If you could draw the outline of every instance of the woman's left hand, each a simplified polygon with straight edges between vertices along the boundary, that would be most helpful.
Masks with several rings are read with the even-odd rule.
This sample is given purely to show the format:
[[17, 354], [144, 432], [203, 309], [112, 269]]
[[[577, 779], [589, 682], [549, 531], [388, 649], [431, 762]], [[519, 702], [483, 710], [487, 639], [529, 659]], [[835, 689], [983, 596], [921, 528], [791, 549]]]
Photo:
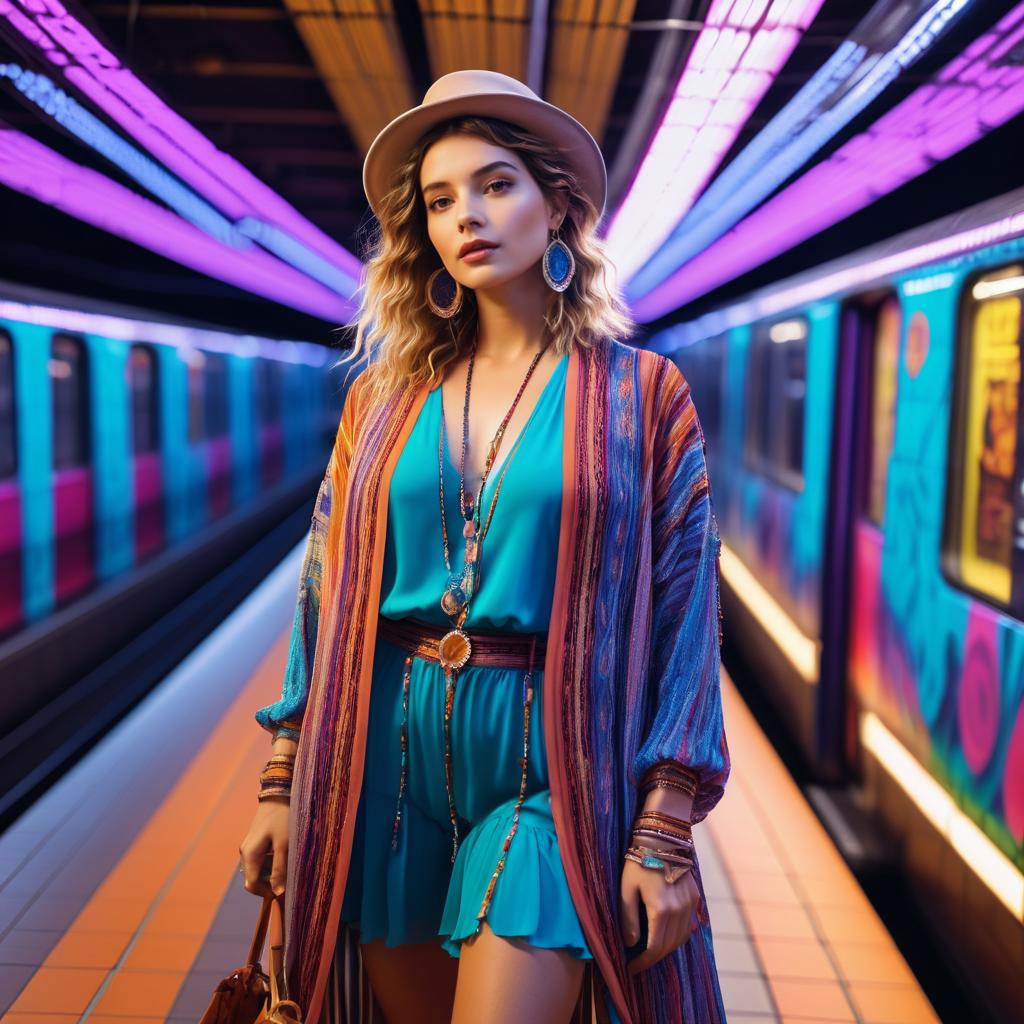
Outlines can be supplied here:
[[630, 860], [624, 860], [620, 887], [621, 899], [621, 917], [624, 940], [627, 946], [634, 945], [640, 939], [639, 906], [638, 899], [643, 901], [646, 911], [648, 931], [647, 948], [628, 964], [630, 975], [645, 970], [688, 941], [699, 924], [700, 895], [691, 870], [673, 884], [668, 883], [660, 870], [644, 867]]

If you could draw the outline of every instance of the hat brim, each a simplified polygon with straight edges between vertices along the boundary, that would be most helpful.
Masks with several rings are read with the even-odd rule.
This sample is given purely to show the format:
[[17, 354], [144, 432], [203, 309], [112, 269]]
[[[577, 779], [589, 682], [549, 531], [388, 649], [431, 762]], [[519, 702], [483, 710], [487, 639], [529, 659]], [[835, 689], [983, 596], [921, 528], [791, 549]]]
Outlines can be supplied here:
[[511, 122], [553, 143], [563, 154], [578, 176], [582, 187], [603, 216], [607, 192], [607, 174], [604, 159], [597, 142], [582, 124], [560, 108], [543, 100], [506, 93], [476, 93], [415, 107], [398, 116], [379, 133], [368, 150], [363, 164], [363, 187], [371, 207], [377, 215], [380, 201], [387, 190], [394, 170], [425, 132], [440, 122], [462, 115], [493, 117]]

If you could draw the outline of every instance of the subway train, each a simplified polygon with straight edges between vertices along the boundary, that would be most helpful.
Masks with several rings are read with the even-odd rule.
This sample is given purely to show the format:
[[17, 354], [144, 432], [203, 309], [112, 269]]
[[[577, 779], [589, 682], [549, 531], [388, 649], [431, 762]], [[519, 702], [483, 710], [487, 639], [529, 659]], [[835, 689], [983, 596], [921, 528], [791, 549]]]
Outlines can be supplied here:
[[0, 282], [0, 580], [0, 637], [9, 636], [169, 548], [191, 538], [228, 513], [244, 508], [278, 485], [325, 464], [341, 410], [343, 387], [331, 351], [322, 345], [244, 335]]
[[747, 295], [692, 321], [657, 330], [649, 345], [672, 358], [689, 381], [705, 433], [711, 486], [722, 535], [722, 600], [727, 631], [810, 772], [822, 815], [851, 857], [875, 836], [885, 836], [891, 862], [911, 880], [924, 914], [971, 986], [996, 1012], [1020, 1003], [1024, 958], [1024, 456], [1021, 403], [1022, 307], [1024, 300], [1024, 193], [1023, 188]]

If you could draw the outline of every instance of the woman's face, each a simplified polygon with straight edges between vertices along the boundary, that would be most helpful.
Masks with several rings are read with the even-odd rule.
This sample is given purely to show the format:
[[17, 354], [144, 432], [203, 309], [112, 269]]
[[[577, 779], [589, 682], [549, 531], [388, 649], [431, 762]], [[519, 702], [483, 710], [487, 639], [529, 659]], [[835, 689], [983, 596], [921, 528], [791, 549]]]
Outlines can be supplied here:
[[[421, 164], [419, 184], [425, 205], [429, 237], [448, 272], [465, 287], [484, 290], [500, 286], [528, 272], [540, 274], [538, 264], [549, 241], [549, 231], [561, 223], [561, 215], [550, 208], [537, 182], [514, 152], [472, 135], [449, 135], [430, 145]], [[493, 243], [493, 247], [469, 258], [459, 252], [466, 243], [479, 240]]]

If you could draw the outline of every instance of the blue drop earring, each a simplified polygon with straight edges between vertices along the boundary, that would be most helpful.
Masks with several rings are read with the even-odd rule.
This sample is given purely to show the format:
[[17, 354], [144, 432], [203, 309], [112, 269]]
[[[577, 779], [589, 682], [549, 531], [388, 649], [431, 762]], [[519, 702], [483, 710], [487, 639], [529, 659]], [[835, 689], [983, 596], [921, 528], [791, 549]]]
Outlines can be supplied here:
[[549, 287], [557, 292], [562, 292], [567, 289], [574, 275], [575, 269], [575, 261], [571, 250], [566, 243], [559, 238], [559, 229], [555, 229], [554, 235], [544, 253], [542, 263], [543, 276]]

